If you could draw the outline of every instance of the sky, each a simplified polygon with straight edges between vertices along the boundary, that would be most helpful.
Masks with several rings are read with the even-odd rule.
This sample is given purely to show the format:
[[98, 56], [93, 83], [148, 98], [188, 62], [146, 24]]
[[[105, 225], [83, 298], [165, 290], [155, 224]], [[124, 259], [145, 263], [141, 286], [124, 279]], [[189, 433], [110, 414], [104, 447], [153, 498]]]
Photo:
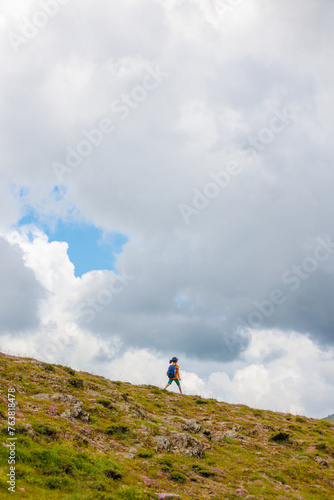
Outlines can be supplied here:
[[178, 356], [184, 392], [265, 409], [322, 418], [334, 412], [334, 294], [333, 167], [334, 3], [330, 0], [129, 0], [119, 2], [84, 0], [13, 0], [0, 7], [0, 57], [2, 76], [0, 83], [0, 200], [0, 351], [30, 357], [137, 384], [165, 385], [168, 360]]

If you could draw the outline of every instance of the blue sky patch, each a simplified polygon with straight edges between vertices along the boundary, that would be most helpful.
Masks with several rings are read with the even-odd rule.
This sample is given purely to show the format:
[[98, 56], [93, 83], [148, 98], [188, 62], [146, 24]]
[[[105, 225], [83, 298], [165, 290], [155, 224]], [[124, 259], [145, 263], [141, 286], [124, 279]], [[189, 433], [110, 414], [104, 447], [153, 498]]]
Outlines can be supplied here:
[[68, 254], [71, 261], [75, 267], [75, 276], [79, 277], [88, 272], [94, 270], [112, 270], [117, 273], [116, 264], [117, 255], [122, 252], [122, 247], [127, 243], [128, 239], [124, 234], [113, 232], [107, 233], [93, 225], [72, 221], [68, 221], [52, 219], [47, 220], [44, 216], [40, 217], [32, 208], [26, 207], [26, 215], [19, 222], [18, 226], [20, 227], [32, 224], [44, 231], [50, 242], [57, 241], [64, 241], [68, 243]]

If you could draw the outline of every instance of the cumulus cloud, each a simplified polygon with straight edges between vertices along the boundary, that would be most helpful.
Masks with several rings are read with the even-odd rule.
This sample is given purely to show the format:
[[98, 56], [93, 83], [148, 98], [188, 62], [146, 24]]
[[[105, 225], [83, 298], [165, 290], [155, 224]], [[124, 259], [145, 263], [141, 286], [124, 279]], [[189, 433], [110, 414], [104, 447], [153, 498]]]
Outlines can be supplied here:
[[[311, 340], [300, 334], [268, 331], [254, 333], [250, 344], [238, 366], [231, 367], [228, 363], [218, 363], [205, 374], [208, 368], [206, 359], [196, 363], [187, 357], [180, 357], [179, 364], [181, 369], [182, 389], [185, 394], [194, 394], [204, 397], [211, 397], [231, 403], [247, 404], [251, 407], [304, 415], [312, 415], [320, 418], [331, 413], [332, 402], [328, 396], [333, 390], [333, 349], [325, 351], [316, 346]], [[138, 384], [152, 384], [164, 387], [166, 383], [166, 371], [169, 359], [146, 349], [131, 349], [115, 358], [100, 355], [93, 360], [92, 366], [107, 374], [111, 379], [124, 380]], [[274, 355], [270, 361], [267, 356], [279, 351], [279, 356]], [[173, 385], [170, 390], [178, 391]]]
[[[244, 357], [245, 366], [237, 368], [231, 377], [227, 377], [226, 373], [214, 372], [209, 376], [208, 385], [211, 394], [220, 394], [223, 399], [233, 403], [242, 402], [250, 406], [265, 409], [310, 415], [321, 417], [330, 413], [332, 403], [328, 397], [333, 389], [332, 378], [328, 376], [332, 366], [334, 352], [332, 348], [326, 351], [321, 349], [309, 339], [301, 334], [267, 331], [253, 333], [251, 344]], [[273, 355], [272, 360], [268, 359], [268, 355], [273, 354], [279, 350], [279, 356]]]
[[[58, 354], [80, 338], [84, 346], [91, 339], [97, 359], [121, 357], [130, 349], [155, 352], [168, 357], [170, 349], [176, 349], [195, 363], [206, 359], [206, 376], [222, 361], [234, 366], [234, 387], [264, 378], [264, 399], [274, 387], [273, 363], [282, 363], [290, 354], [283, 344], [269, 349], [261, 363], [251, 363], [237, 375], [238, 365], [252, 346], [254, 336], [270, 329], [279, 337], [293, 331], [320, 348], [333, 345], [333, 322], [332, 181], [333, 134], [332, 107], [333, 71], [331, 61], [333, 4], [325, 0], [272, 1], [256, 0], [223, 3], [219, 1], [125, 1], [118, 5], [106, 1], [58, 2], [59, 10], [29, 37], [25, 35], [41, 9], [40, 3], [15, 0], [4, 8], [0, 19], [3, 41], [0, 54], [3, 70], [0, 88], [2, 98], [0, 163], [2, 199], [5, 206], [0, 223], [3, 232], [20, 246], [25, 262], [49, 293], [39, 309], [41, 328], [34, 335], [44, 337], [50, 351]], [[118, 272], [93, 271], [76, 280], [65, 242], [48, 242], [44, 234], [34, 232], [32, 240], [19, 229], [14, 239], [12, 231], [28, 204], [47, 219], [66, 218], [69, 212], [105, 231], [118, 231], [130, 238], [117, 262]], [[32, 325], [37, 313], [33, 306], [30, 319], [23, 313], [21, 327]], [[29, 271], [23, 265], [16, 270], [17, 284]], [[15, 49], [10, 32], [26, 38]], [[263, 346], [273, 345], [262, 335]], [[55, 348], [50, 345], [57, 339], [63, 339]], [[55, 197], [55, 185], [63, 196]], [[247, 399], [241, 389], [236, 393]]]

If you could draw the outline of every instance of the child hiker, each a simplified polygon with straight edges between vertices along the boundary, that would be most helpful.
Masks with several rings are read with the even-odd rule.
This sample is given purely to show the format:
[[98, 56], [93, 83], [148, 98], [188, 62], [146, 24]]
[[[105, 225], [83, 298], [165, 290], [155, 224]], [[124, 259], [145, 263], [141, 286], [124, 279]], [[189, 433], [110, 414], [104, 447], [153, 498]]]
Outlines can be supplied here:
[[174, 380], [178, 387], [181, 394], [182, 394], [182, 391], [180, 383], [181, 378], [180, 377], [179, 366], [176, 364], [178, 360], [176, 357], [174, 357], [169, 361], [170, 365], [166, 373], [169, 378], [168, 382], [164, 389], [166, 389], [172, 384], [173, 380]]

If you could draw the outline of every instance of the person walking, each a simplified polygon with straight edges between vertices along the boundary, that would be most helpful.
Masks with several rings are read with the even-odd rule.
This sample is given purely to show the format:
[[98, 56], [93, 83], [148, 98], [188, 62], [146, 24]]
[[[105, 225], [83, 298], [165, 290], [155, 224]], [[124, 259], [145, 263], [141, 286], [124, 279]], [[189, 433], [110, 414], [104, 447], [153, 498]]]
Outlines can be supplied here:
[[178, 387], [181, 394], [182, 394], [182, 391], [180, 383], [181, 380], [179, 366], [177, 365], [178, 359], [177, 357], [174, 357], [169, 361], [170, 365], [166, 373], [169, 379], [167, 385], [163, 388], [166, 389], [171, 385], [174, 380], [177, 385]]

